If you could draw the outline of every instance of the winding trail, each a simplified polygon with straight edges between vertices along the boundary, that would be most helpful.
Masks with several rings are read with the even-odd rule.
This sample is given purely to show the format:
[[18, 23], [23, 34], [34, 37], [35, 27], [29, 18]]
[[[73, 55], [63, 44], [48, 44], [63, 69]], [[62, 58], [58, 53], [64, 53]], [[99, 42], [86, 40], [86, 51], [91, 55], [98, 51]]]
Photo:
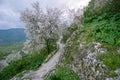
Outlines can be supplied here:
[[62, 39], [62, 36], [61, 36], [57, 43], [59, 46], [59, 50], [52, 56], [48, 62], [42, 64], [42, 66], [36, 71], [29, 74], [30, 75], [27, 74], [23, 76], [23, 79], [27, 79], [28, 80], [28, 76], [30, 80], [44, 80], [43, 77], [49, 72], [54, 69], [55, 69], [56, 66], [60, 59], [60, 57], [63, 53], [63, 51], [64, 45], [61, 43], [60, 43]]

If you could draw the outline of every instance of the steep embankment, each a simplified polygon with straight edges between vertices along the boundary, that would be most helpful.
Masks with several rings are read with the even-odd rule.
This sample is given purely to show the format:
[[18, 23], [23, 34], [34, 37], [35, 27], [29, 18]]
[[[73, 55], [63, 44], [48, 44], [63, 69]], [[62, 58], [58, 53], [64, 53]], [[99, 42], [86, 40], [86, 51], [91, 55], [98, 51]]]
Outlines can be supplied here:
[[[83, 22], [83, 26], [82, 26], [77, 30], [76, 31], [67, 42], [65, 48], [64, 54], [62, 58], [60, 63], [60, 67], [66, 67], [72, 70], [76, 73], [77, 73], [80, 79], [83, 80], [120, 80], [120, 15], [119, 11], [120, 11], [118, 7], [120, 6], [119, 4], [116, 4], [120, 1], [118, 0], [114, 0], [111, 2], [107, 2], [107, 0], [103, 1], [104, 0], [98, 1], [100, 0], [92, 0], [84, 13]], [[60, 80], [61, 78], [62, 77], [57, 75], [57, 69], [54, 74], [53, 72], [54, 77], [59, 77]], [[96, 5], [99, 4], [101, 5]], [[51, 79], [54, 80], [56, 79]]]
[[[63, 39], [64, 42], [66, 42], [66, 44], [63, 52], [63, 46], [60, 44], [59, 43], [60, 48], [56, 54], [46, 63], [42, 65], [38, 71], [31, 72], [24, 75], [22, 73], [22, 78], [19, 79], [30, 79], [43, 80], [43, 76], [47, 75], [48, 78], [44, 80], [48, 80], [93, 80], [120, 80], [120, 15], [119, 11], [115, 10], [120, 8], [116, 8], [116, 2], [112, 4], [110, 1], [110, 5], [107, 5], [106, 7], [107, 2], [96, 0], [92, 0], [92, 1], [86, 10], [84, 14], [84, 16], [83, 21], [84, 21], [83, 25], [74, 32], [73, 33], [69, 39], [68, 38]], [[99, 7], [100, 5], [96, 7], [96, 4], [101, 4], [105, 7]], [[114, 8], [110, 8], [111, 4], [113, 5], [114, 5]], [[70, 74], [69, 78], [68, 75], [68, 74]], [[62, 56], [61, 58], [61, 54], [63, 54]], [[15, 77], [12, 79], [16, 79]], [[18, 77], [21, 76], [20, 74]], [[49, 71], [53, 70], [52, 71], [52, 72]], [[104, 8], [107, 7], [106, 9]], [[104, 0], [106, 1], [108, 0]], [[120, 0], [116, 0], [118, 1]], [[57, 68], [56, 66], [57, 64]], [[79, 75], [79, 79], [78, 77]]]
[[[117, 58], [119, 60], [120, 58], [118, 52], [115, 54], [110, 54], [111, 51], [107, 50], [104, 46], [104, 45], [98, 42], [92, 41], [90, 38], [87, 42], [86, 39], [84, 38], [86, 38], [84, 33], [81, 33], [81, 31], [76, 31], [76, 35], [75, 33], [68, 42], [65, 48], [65, 50], [63, 58], [61, 62], [61, 65], [63, 65], [71, 69], [76, 73], [77, 73], [81, 80], [104, 80], [108, 77], [115, 77], [115, 78], [114, 79], [114, 80], [118, 80], [116, 78], [120, 78], [119, 77], [119, 71], [117, 70], [119, 67], [120, 62], [116, 61]], [[118, 71], [114, 72], [115, 71], [107, 67], [112, 67], [115, 66], [117, 67], [114, 69]], [[108, 64], [106, 65], [103, 60], [105, 60], [106, 63], [108, 60]], [[114, 50], [114, 51], [118, 51], [116, 50], [118, 49]], [[117, 56], [119, 57], [116, 57]], [[115, 76], [118, 76], [116, 77]]]

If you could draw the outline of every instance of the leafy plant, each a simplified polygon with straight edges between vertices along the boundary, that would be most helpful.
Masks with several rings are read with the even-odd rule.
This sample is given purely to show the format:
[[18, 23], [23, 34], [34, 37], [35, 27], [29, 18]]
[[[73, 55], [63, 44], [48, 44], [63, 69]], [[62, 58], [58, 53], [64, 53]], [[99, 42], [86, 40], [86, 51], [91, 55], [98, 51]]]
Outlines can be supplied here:
[[120, 54], [114, 53], [106, 53], [108, 54], [100, 55], [99, 57], [102, 61], [103, 59], [104, 64], [111, 70], [115, 70], [120, 67]]
[[58, 67], [56, 73], [51, 76], [50, 75], [50, 80], [79, 80], [79, 77], [71, 70], [67, 68], [62, 67]]
[[[99, 16], [97, 16], [97, 18], [92, 20], [91, 22], [87, 21], [83, 23], [86, 24], [84, 25], [89, 24], [89, 28], [91, 28], [88, 30], [92, 30], [89, 32], [89, 35], [93, 35], [91, 36], [96, 39], [96, 41], [104, 42], [110, 44], [119, 46], [120, 44], [119, 45], [120, 31], [120, 14], [118, 13], [105, 13]], [[86, 27], [88, 27], [87, 25]], [[88, 31], [87, 29], [86, 31]]]

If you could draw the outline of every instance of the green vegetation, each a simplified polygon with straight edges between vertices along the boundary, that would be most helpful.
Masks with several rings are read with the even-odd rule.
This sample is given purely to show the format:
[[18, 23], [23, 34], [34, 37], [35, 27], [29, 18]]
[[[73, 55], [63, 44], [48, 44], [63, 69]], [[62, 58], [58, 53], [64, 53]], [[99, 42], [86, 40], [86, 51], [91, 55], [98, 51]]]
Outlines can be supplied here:
[[0, 49], [0, 59], [4, 58], [3, 57], [8, 55], [12, 53], [15, 53], [21, 50], [23, 46], [23, 43], [18, 43], [20, 44], [15, 44], [7, 46], [1, 46]]
[[103, 42], [114, 45], [119, 46], [120, 44], [120, 13], [103, 13], [105, 14], [92, 18], [94, 17], [89, 18], [85, 18], [84, 21], [87, 28], [88, 26], [90, 31], [91, 30], [89, 33], [89, 35], [92, 35], [89, 37], [92, 37], [97, 41]]
[[[92, 16], [98, 16], [104, 13], [108, 13], [111, 12], [114, 13], [112, 12], [116, 13], [120, 12], [120, 3], [119, 5], [120, 1], [120, 0], [100, 0], [102, 1], [98, 0], [91, 0], [88, 6], [85, 10], [84, 13], [84, 17], [92, 17], [90, 16], [94, 17]], [[98, 5], [98, 3], [99, 3], [99, 4]]]
[[52, 44], [50, 48], [51, 48], [51, 51], [48, 55], [47, 50], [46, 48], [41, 49], [39, 52], [29, 55], [23, 57], [22, 60], [18, 60], [11, 63], [10, 64], [10, 65], [3, 70], [0, 74], [0, 80], [8, 80], [13, 77], [17, 74], [25, 70], [34, 70], [38, 69], [45, 60], [50, 53], [57, 49], [57, 46], [56, 43]]
[[102, 62], [103, 60], [103, 62], [109, 70], [109, 72], [105, 74], [105, 76], [110, 77], [114, 77], [118, 75], [113, 71], [119, 68], [120, 66], [120, 54], [114, 53], [108, 53], [106, 54], [99, 55], [99, 58]]
[[45, 54], [46, 50], [45, 49], [41, 50], [44, 52], [40, 53], [36, 53], [25, 57], [21, 60], [20, 60], [13, 62], [0, 73], [0, 80], [8, 80], [17, 74], [25, 70], [29, 70], [33, 69], [33, 70], [39, 67], [44, 60], [47, 56], [46, 52]]
[[[84, 25], [87, 28], [85, 29], [86, 33], [88, 30], [86, 30], [87, 29], [91, 30], [87, 33], [89, 33], [89, 36], [87, 37], [91, 37], [97, 41], [106, 43], [116, 46], [120, 46], [120, 12], [119, 14], [120, 10], [120, 4], [117, 3], [120, 3], [120, 1], [118, 0], [114, 0], [110, 1], [108, 0], [102, 1], [101, 0], [102, 4], [98, 6], [94, 4], [97, 4], [95, 0], [92, 0], [89, 4], [89, 5], [86, 9], [84, 13], [84, 19], [83, 17]], [[98, 0], [97, 0], [97, 2], [101, 2]]]
[[100, 58], [108, 68], [108, 69], [113, 70], [115, 70], [119, 68], [120, 66], [120, 54], [114, 53], [108, 53], [106, 54], [100, 55]]
[[[118, 0], [114, 0], [110, 1], [108, 0], [102, 1], [101, 0], [102, 4], [98, 6], [94, 4], [97, 4], [95, 0], [92, 0], [89, 4], [89, 5], [86, 9], [84, 13], [84, 19], [83, 17], [84, 25], [87, 28], [84, 30], [88, 31], [86, 30], [87, 29], [91, 30], [88, 33], [89, 33], [89, 37], [91, 37], [95, 39], [96, 41], [103, 42], [113, 45], [120, 46], [120, 12], [119, 14], [120, 10], [120, 3], [119, 5], [120, 1]], [[98, 3], [101, 1], [97, 0]]]
[[63, 41], [62, 39], [63, 43], [66, 43], [67, 40], [77, 28], [77, 26], [73, 25], [72, 25], [68, 28], [67, 29], [65, 33], [63, 33]]
[[[81, 39], [79, 40], [85, 41], [90, 43], [91, 42], [99, 42], [103, 45], [101, 47], [107, 50], [107, 53], [102, 55], [99, 55], [99, 59], [103, 62], [110, 71], [110, 72], [105, 74], [105, 76], [114, 77], [116, 76], [115, 72], [113, 71], [119, 68], [120, 66], [120, 54], [117, 54], [117, 50], [120, 45], [120, 3], [119, 5], [120, 1], [118, 0], [108, 0], [108, 3], [107, 0], [103, 0], [101, 5], [98, 6], [97, 4], [95, 7], [95, 0], [91, 0], [91, 2], [90, 2], [88, 7], [86, 9], [84, 13], [84, 19], [83, 17], [84, 25], [84, 26], [81, 31], [82, 32], [84, 33], [84, 37]], [[100, 1], [98, 0], [97, 0], [98, 2]]]
[[67, 68], [59, 67], [58, 67], [55, 73], [56, 74], [51, 75], [49, 80], [79, 80], [79, 77], [71, 70]]
[[[71, 36], [74, 31], [76, 30], [79, 31], [75, 34], [77, 35], [73, 37], [70, 44], [73, 46], [68, 46], [65, 55], [65, 59], [63, 60], [63, 64], [65, 65], [71, 63], [76, 55], [80, 55], [80, 53], [85, 53], [86, 49], [81, 52], [78, 49], [79, 43], [82, 42], [86, 42], [85, 48], [86, 47], [88, 47], [91, 43], [92, 42], [99, 42], [101, 43], [103, 48], [107, 49], [108, 52], [105, 54], [99, 55], [99, 59], [103, 62], [110, 71], [110, 73], [106, 73], [106, 76], [109, 76], [108, 75], [113, 77], [117, 75], [113, 71], [120, 67], [120, 54], [117, 54], [117, 49], [120, 45], [120, 4], [119, 0], [114, 0], [111, 2], [106, 2], [106, 0], [105, 1], [105, 3], [101, 6], [96, 7], [98, 8], [94, 8], [94, 2], [95, 0], [92, 0], [87, 8], [86, 8], [83, 19], [84, 22], [82, 27], [78, 30], [76, 29], [78, 28], [74, 25], [71, 25], [63, 35], [63, 43], [66, 43], [67, 39]], [[39, 52], [32, 54], [28, 56], [24, 56], [22, 60], [15, 61], [13, 62], [0, 73], [0, 80], [8, 80], [17, 74], [25, 70], [34, 70], [38, 69], [45, 60], [49, 54], [55, 50], [56, 50], [57, 47], [56, 44], [49, 42], [50, 44], [48, 48], [44, 48], [39, 51]], [[50, 79], [51, 80], [79, 80], [79, 77], [71, 70], [67, 68], [63, 67], [58, 67], [55, 73], [49, 77]], [[13, 47], [0, 47], [0, 54], [0, 58], [2, 58], [12, 52], [12, 50], [17, 50], [21, 49], [22, 46], [20, 44], [17, 48], [17, 46]], [[82, 57], [81, 55], [80, 57]], [[98, 1], [100, 0], [97, 0]]]

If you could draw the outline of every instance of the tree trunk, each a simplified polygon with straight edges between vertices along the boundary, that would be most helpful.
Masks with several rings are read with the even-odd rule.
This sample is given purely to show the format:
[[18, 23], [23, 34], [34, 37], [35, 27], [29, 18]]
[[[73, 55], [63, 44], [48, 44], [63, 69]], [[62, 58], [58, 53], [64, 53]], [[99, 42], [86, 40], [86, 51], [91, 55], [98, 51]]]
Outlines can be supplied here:
[[50, 40], [48, 38], [46, 41], [46, 46], [47, 52], [49, 55], [50, 51]]

